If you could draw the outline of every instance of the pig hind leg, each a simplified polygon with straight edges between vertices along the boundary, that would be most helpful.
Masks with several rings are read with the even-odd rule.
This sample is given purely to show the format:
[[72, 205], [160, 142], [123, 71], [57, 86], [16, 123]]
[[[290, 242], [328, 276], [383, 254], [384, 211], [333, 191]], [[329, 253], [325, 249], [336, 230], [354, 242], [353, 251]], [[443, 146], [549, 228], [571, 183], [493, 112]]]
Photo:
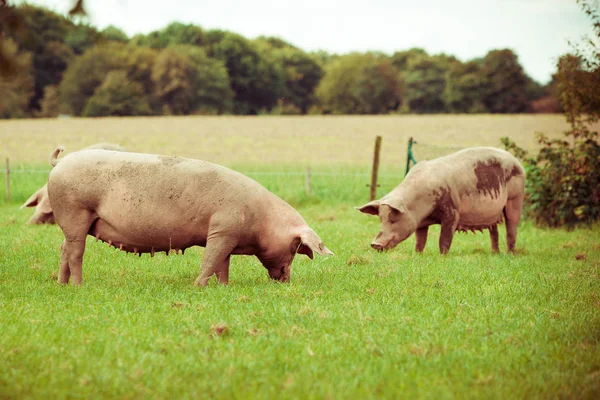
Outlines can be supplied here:
[[489, 227], [489, 231], [490, 235], [492, 252], [496, 253], [499, 252], [499, 244], [498, 246], [499, 241], [498, 226], [494, 224]]
[[92, 214], [86, 210], [82, 210], [79, 212], [73, 212], [68, 215], [64, 215], [60, 220], [60, 226], [63, 231], [65, 238], [61, 247], [61, 256], [58, 281], [66, 285], [71, 277], [73, 285], [78, 285], [82, 283], [82, 264], [86, 238], [93, 220]]
[[201, 286], [206, 286], [212, 275], [216, 274], [220, 283], [227, 284], [228, 282], [229, 272], [230, 254], [236, 246], [229, 237], [210, 237], [209, 235], [204, 253], [200, 274], [195, 282], [196, 285]]
[[517, 226], [521, 217], [523, 201], [523, 195], [508, 200], [504, 210], [504, 213], [506, 222], [506, 226], [507, 244], [508, 252], [514, 252], [517, 234]]

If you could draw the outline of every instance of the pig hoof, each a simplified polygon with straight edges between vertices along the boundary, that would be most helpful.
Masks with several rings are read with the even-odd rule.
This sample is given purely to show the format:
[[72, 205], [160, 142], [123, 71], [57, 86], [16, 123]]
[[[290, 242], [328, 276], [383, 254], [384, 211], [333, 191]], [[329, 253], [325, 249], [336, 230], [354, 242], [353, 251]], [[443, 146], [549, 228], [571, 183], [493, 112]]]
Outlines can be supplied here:
[[206, 287], [208, 283], [208, 279], [202, 279], [198, 278], [195, 282], [195, 285], [201, 287]]

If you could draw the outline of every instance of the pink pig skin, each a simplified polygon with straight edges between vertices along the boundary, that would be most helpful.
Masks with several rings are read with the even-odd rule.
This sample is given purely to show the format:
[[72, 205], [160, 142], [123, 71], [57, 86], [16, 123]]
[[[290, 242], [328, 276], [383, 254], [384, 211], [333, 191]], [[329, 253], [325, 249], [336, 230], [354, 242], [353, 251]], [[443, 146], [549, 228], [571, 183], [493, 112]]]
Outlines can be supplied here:
[[[35, 207], [34, 213], [27, 223], [33, 225], [44, 224], [54, 224], [55, 222], [53, 211], [48, 198], [47, 185], [46, 183], [44, 186], [39, 189], [27, 199], [23, 205], [19, 208], [31, 207]], [[124, 151], [125, 149], [120, 145], [108, 143], [98, 143], [79, 150], [82, 151], [92, 149], [99, 149], [119, 151]]]
[[56, 220], [66, 237], [62, 245], [58, 282], [67, 284], [71, 278], [74, 285], [82, 283], [82, 264], [86, 236], [91, 235], [113, 246], [129, 252], [153, 254], [157, 251], [183, 250], [194, 245], [205, 246], [200, 276], [196, 280], [196, 285], [205, 286], [212, 275], [216, 275], [221, 283], [228, 283], [230, 255], [234, 254], [243, 255], [256, 255], [268, 271], [270, 278], [285, 282], [289, 280], [292, 260], [297, 252], [313, 258], [313, 252], [323, 255], [333, 255], [295, 209], [252, 179], [222, 166], [199, 160], [157, 155], [99, 150], [72, 153], [59, 160], [55, 159], [63, 148], [59, 148], [53, 153], [52, 164], [56, 166], [49, 175], [48, 192]]

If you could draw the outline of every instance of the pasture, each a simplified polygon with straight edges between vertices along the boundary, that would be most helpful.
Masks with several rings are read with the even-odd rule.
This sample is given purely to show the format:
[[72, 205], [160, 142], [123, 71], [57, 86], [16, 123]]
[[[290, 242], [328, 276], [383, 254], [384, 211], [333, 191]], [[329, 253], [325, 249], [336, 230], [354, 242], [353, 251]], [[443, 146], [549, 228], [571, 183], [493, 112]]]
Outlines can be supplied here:
[[[504, 226], [500, 226], [500, 254], [490, 254], [489, 234], [457, 234], [448, 257], [437, 254], [438, 227], [431, 227], [425, 254], [414, 254], [414, 235], [391, 252], [376, 253], [368, 245], [379, 229], [379, 221], [352, 209], [367, 201], [374, 136], [383, 135], [379, 196], [396, 186], [404, 174], [407, 138], [413, 136], [418, 142], [414, 150], [417, 161], [476, 145], [500, 146], [499, 137], [508, 136], [526, 148], [534, 148], [533, 132], [539, 131], [557, 138], [567, 127], [562, 116], [516, 116], [255, 117], [207, 117], [29, 120], [0, 121], [0, 156], [10, 157], [12, 202], [6, 203], [3, 183], [0, 197], [0, 398], [414, 398], [597, 398], [600, 394], [600, 230], [598, 226], [571, 231], [542, 229], [525, 220], [520, 224], [516, 255], [505, 255]], [[17, 207], [47, 179], [49, 153], [60, 143], [70, 151], [98, 142], [118, 142], [130, 150], [198, 158], [223, 164], [246, 173], [295, 206], [335, 255], [331, 258], [295, 257], [290, 284], [272, 282], [256, 258], [233, 256], [229, 287], [219, 286], [213, 279], [205, 290], [192, 285], [199, 272], [202, 248], [191, 248], [182, 256], [124, 254], [88, 237], [83, 269], [84, 286], [59, 286], [56, 281], [62, 232], [57, 226], [26, 226], [31, 211]], [[304, 168], [312, 169], [311, 195], [304, 193]]]

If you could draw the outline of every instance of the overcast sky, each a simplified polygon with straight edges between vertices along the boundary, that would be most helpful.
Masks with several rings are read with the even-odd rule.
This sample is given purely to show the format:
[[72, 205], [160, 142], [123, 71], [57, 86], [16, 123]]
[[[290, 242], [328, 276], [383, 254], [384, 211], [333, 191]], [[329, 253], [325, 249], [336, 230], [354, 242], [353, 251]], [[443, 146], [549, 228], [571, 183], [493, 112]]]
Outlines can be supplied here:
[[[352, 0], [162, 0], [85, 0], [91, 24], [101, 29], [109, 25], [117, 26], [131, 36], [160, 29], [174, 21], [198, 25], [205, 29], [221, 29], [233, 31], [249, 38], [265, 35], [279, 37], [307, 51], [322, 49], [328, 52], [341, 54], [353, 51], [377, 50], [390, 54], [398, 50], [421, 47], [431, 54], [442, 52], [453, 55], [464, 61], [485, 55], [490, 49], [509, 48], [516, 52], [526, 72], [540, 83], [547, 83], [554, 71], [558, 56], [570, 50], [567, 40], [579, 41], [583, 35], [591, 33], [591, 22], [574, 0]], [[28, 0], [29, 3], [43, 5], [64, 15], [74, 0]]]

